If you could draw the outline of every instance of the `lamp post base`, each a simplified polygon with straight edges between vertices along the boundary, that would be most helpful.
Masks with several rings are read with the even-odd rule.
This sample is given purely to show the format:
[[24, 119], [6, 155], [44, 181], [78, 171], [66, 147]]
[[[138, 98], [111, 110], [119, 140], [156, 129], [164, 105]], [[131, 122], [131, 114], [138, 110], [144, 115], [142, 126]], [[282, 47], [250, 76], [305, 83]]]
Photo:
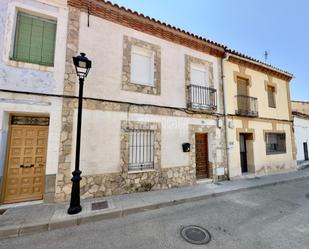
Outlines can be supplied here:
[[70, 206], [67, 212], [70, 215], [79, 213], [82, 209], [82, 208], [80, 204], [80, 184], [81, 176], [80, 178], [81, 172], [82, 171], [76, 170], [72, 172], [73, 176], [71, 180], [72, 182], [72, 186], [71, 197]]
[[73, 215], [78, 213], [81, 212], [82, 208], [81, 206], [72, 206], [74, 207], [69, 207], [68, 212], [67, 210], [68, 214]]

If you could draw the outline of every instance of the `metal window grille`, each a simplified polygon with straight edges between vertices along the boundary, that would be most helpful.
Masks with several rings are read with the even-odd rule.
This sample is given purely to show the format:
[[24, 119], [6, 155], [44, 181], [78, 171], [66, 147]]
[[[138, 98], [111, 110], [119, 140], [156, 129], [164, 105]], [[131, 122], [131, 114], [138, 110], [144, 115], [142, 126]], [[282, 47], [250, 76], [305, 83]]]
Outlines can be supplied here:
[[266, 153], [268, 154], [285, 153], [286, 151], [286, 137], [284, 133], [280, 134], [272, 133], [267, 133], [266, 136]]
[[18, 12], [17, 17], [15, 35], [14, 48], [13, 52], [12, 59], [19, 61], [28, 62], [43, 65], [52, 66], [54, 62], [55, 41], [56, 35], [56, 29], [57, 25], [56, 21], [34, 16], [22, 12]]
[[129, 171], [134, 170], [138, 170], [153, 169], [154, 167], [154, 131], [152, 130], [142, 130], [134, 129], [129, 131], [129, 162], [128, 167]]

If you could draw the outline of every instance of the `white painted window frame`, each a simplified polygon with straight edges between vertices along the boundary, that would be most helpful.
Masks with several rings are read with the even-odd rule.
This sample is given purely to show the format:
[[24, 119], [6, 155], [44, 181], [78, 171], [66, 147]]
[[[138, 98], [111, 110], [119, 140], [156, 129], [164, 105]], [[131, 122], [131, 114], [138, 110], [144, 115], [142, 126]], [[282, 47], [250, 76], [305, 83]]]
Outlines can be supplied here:
[[[191, 83], [193, 85], [197, 85], [207, 87], [209, 87], [209, 67], [205, 65], [195, 63], [191, 63], [190, 65]], [[200, 82], [193, 82], [192, 79], [192, 72], [193, 70], [200, 71], [200, 72], [204, 72], [205, 74], [205, 80], [204, 84], [200, 84]]]
[[[153, 87], [155, 86], [154, 81], [154, 58], [155, 54], [154, 51], [136, 46], [132, 46], [131, 53], [131, 60], [130, 71], [131, 69], [130, 78], [130, 82], [134, 84], [143, 85]], [[134, 76], [133, 69], [133, 65], [132, 60], [134, 54], [140, 55], [146, 57], [148, 57], [150, 60], [150, 69], [149, 82], [142, 82], [137, 80], [132, 77]]]
[[[31, 1], [20, 2], [15, 0], [8, 3], [7, 14], [4, 32], [3, 55], [2, 53], [3, 62], [7, 65], [22, 68], [38, 70], [42, 71], [53, 72], [56, 65], [61, 64], [59, 57], [65, 50], [66, 45], [66, 41], [61, 40], [61, 36], [58, 34], [62, 33], [66, 34], [67, 30], [66, 28], [67, 20], [68, 16], [66, 8], [60, 8], [55, 6], [43, 4], [43, 3]], [[13, 53], [15, 41], [15, 33], [17, 17], [17, 13], [20, 11], [27, 13], [31, 15], [53, 20], [57, 21], [56, 38], [55, 44], [54, 59], [54, 66], [47, 66], [25, 62], [16, 61], [11, 59]], [[62, 10], [62, 14], [66, 20], [59, 20], [60, 12]]]

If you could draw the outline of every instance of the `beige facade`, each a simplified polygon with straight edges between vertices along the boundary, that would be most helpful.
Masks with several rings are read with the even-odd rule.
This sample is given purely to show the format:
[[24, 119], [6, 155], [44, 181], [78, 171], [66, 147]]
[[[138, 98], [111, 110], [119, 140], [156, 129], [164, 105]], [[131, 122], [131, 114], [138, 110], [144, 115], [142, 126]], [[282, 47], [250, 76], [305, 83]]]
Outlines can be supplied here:
[[[229, 53], [227, 58], [224, 62], [224, 68], [226, 92], [227, 127], [229, 162], [229, 174], [230, 178], [238, 177], [245, 173], [260, 175], [289, 171], [295, 169], [295, 157], [296, 153], [292, 123], [290, 102], [289, 81], [276, 76], [270, 71], [264, 72], [254, 64], [256, 62], [246, 63], [234, 59], [235, 55]], [[284, 144], [286, 148], [282, 151], [274, 151], [271, 153], [267, 153], [267, 134], [284, 134], [285, 138]], [[275, 105], [269, 103], [268, 90], [270, 85], [273, 90], [273, 97], [275, 101]], [[241, 151], [244, 150], [245, 158], [247, 162], [247, 169], [243, 169], [242, 155]], [[246, 90], [242, 90], [240, 85], [242, 80], [246, 82]], [[245, 138], [244, 144], [245, 148], [241, 144], [241, 138]]]

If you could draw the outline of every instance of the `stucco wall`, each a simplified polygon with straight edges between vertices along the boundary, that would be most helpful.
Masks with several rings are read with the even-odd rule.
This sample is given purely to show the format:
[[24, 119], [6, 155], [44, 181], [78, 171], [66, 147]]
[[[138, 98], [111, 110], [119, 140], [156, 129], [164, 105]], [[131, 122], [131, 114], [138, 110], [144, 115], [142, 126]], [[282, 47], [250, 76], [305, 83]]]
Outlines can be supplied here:
[[[45, 4], [32, 0], [10, 0], [0, 0], [0, 73], [0, 88], [12, 90], [33, 92], [52, 93], [63, 94], [63, 81], [65, 66], [66, 31], [67, 23], [67, 9]], [[14, 41], [15, 25], [17, 10], [21, 10], [41, 16], [50, 18], [57, 19], [56, 43], [54, 65], [53, 67], [40, 66], [34, 64], [12, 61], [10, 58], [12, 54], [12, 49]]]
[[[291, 124], [287, 123], [286, 124], [282, 123], [275, 124], [275, 129], [278, 131], [284, 131], [286, 135], [286, 153], [269, 155], [266, 155], [266, 144], [265, 140], [264, 131], [269, 131], [273, 130], [273, 126], [272, 122], [266, 122], [259, 120], [249, 120], [247, 130], [254, 129], [254, 140], [249, 140], [247, 145], [247, 151], [252, 145], [252, 150], [253, 154], [249, 155], [248, 162], [249, 173], [253, 173], [259, 175], [264, 175], [272, 173], [288, 171], [289, 170], [295, 169], [295, 162], [293, 159], [291, 129]], [[241, 129], [245, 128], [243, 126], [242, 120], [235, 118], [237, 119], [229, 119], [229, 122], [233, 122], [234, 126], [234, 129], [229, 128], [229, 143], [230, 147], [229, 151], [230, 159], [230, 177], [236, 177], [241, 175], [240, 158], [240, 152], [238, 135], [236, 131], [237, 128]]]
[[307, 119], [302, 118], [298, 117], [294, 117], [294, 128], [295, 138], [297, 150], [297, 160], [299, 160], [300, 161], [305, 159], [304, 154], [303, 143], [306, 142], [308, 143], [308, 147], [309, 145], [309, 120]]
[[[268, 97], [267, 92], [265, 88], [265, 81], [270, 80], [266, 74], [247, 68], [245, 70], [245, 74], [251, 77], [252, 83], [251, 87], [248, 88], [248, 92], [249, 96], [257, 98], [258, 106], [259, 117], [262, 117], [274, 119], [279, 119], [290, 120], [290, 114], [288, 94], [289, 83], [277, 78], [273, 77], [272, 81], [276, 86], [275, 100], [276, 102], [276, 108], [268, 107]], [[237, 85], [235, 81], [234, 72], [239, 72], [240, 70], [238, 65], [228, 61], [225, 61], [225, 68], [226, 92], [228, 93], [226, 97], [227, 102], [227, 112], [230, 114], [235, 114], [235, 110], [237, 109], [237, 101], [235, 97], [237, 94]]]
[[[67, 19], [68, 12], [65, 6], [54, 5], [52, 0], [50, 5], [39, 1], [29, 0], [0, 0], [0, 89], [41, 93], [62, 94], [65, 65], [65, 58]], [[50, 116], [46, 169], [46, 175], [52, 175], [57, 173], [58, 165], [59, 142], [60, 136], [61, 121], [62, 99], [50, 97], [36, 96], [29, 94], [25, 94], [5, 93], [0, 91], [0, 176], [2, 176], [4, 169], [8, 130], [9, 130], [9, 114], [14, 113], [23, 114], [21, 113], [34, 114], [46, 114]], [[10, 60], [14, 38], [15, 30], [15, 22], [18, 9], [39, 16], [57, 19], [56, 47], [55, 52], [54, 67], [46, 67], [28, 63], [17, 62]]]
[[[85, 91], [85, 96], [108, 99], [127, 101], [139, 103], [155, 104], [169, 106], [182, 107], [186, 107], [185, 84], [185, 53], [213, 63], [214, 75], [214, 87], [218, 89], [218, 62], [217, 58], [155, 37], [105, 20], [94, 16], [90, 16], [90, 27], [87, 26], [87, 14], [82, 12], [81, 15], [79, 45], [79, 50], [85, 52], [89, 58], [93, 60], [93, 66], [87, 79]], [[123, 39], [124, 35], [131, 37], [160, 46], [161, 50], [161, 92], [160, 96], [121, 90], [122, 84], [122, 67], [123, 45]]]
[[50, 122], [48, 140], [47, 158], [46, 167], [46, 174], [53, 174], [57, 173], [58, 163], [59, 141], [59, 137], [61, 125], [61, 119], [60, 112], [61, 114], [62, 103], [61, 99], [48, 98], [44, 97], [32, 97], [30, 100], [27, 95], [13, 94], [7, 94], [0, 93], [0, 145], [1, 143], [0, 152], [0, 175], [2, 175], [4, 165], [6, 149], [7, 137], [9, 126], [9, 113], [15, 113], [40, 114], [44, 113], [50, 115]]
[[[161, 168], [181, 167], [190, 165], [190, 153], [184, 153], [182, 150], [182, 143], [190, 141], [189, 132], [189, 125], [197, 125], [212, 126], [216, 127], [216, 121], [196, 118], [176, 117], [156, 115], [149, 115], [133, 113], [128, 114], [124, 112], [115, 112], [95, 110], [84, 110], [83, 115], [82, 135], [81, 156], [81, 169], [84, 175], [90, 175], [107, 173], [120, 172], [120, 143], [121, 121], [126, 120], [144, 122], [153, 122], [161, 124]], [[215, 151], [218, 147], [218, 153], [216, 153], [216, 158], [213, 158], [212, 153], [209, 153], [209, 161], [212, 162], [222, 163], [222, 154], [219, 152], [221, 147], [220, 143], [221, 137], [220, 129], [216, 129], [216, 141], [209, 141], [209, 150], [212, 150], [211, 146], [215, 146]], [[73, 150], [71, 168], [74, 169], [74, 152]], [[75, 136], [73, 136], [73, 144], [75, 145]], [[76, 127], [73, 128], [73, 135], [76, 131]], [[74, 151], [75, 146], [73, 146]], [[76, 111], [75, 116], [76, 119]]]

